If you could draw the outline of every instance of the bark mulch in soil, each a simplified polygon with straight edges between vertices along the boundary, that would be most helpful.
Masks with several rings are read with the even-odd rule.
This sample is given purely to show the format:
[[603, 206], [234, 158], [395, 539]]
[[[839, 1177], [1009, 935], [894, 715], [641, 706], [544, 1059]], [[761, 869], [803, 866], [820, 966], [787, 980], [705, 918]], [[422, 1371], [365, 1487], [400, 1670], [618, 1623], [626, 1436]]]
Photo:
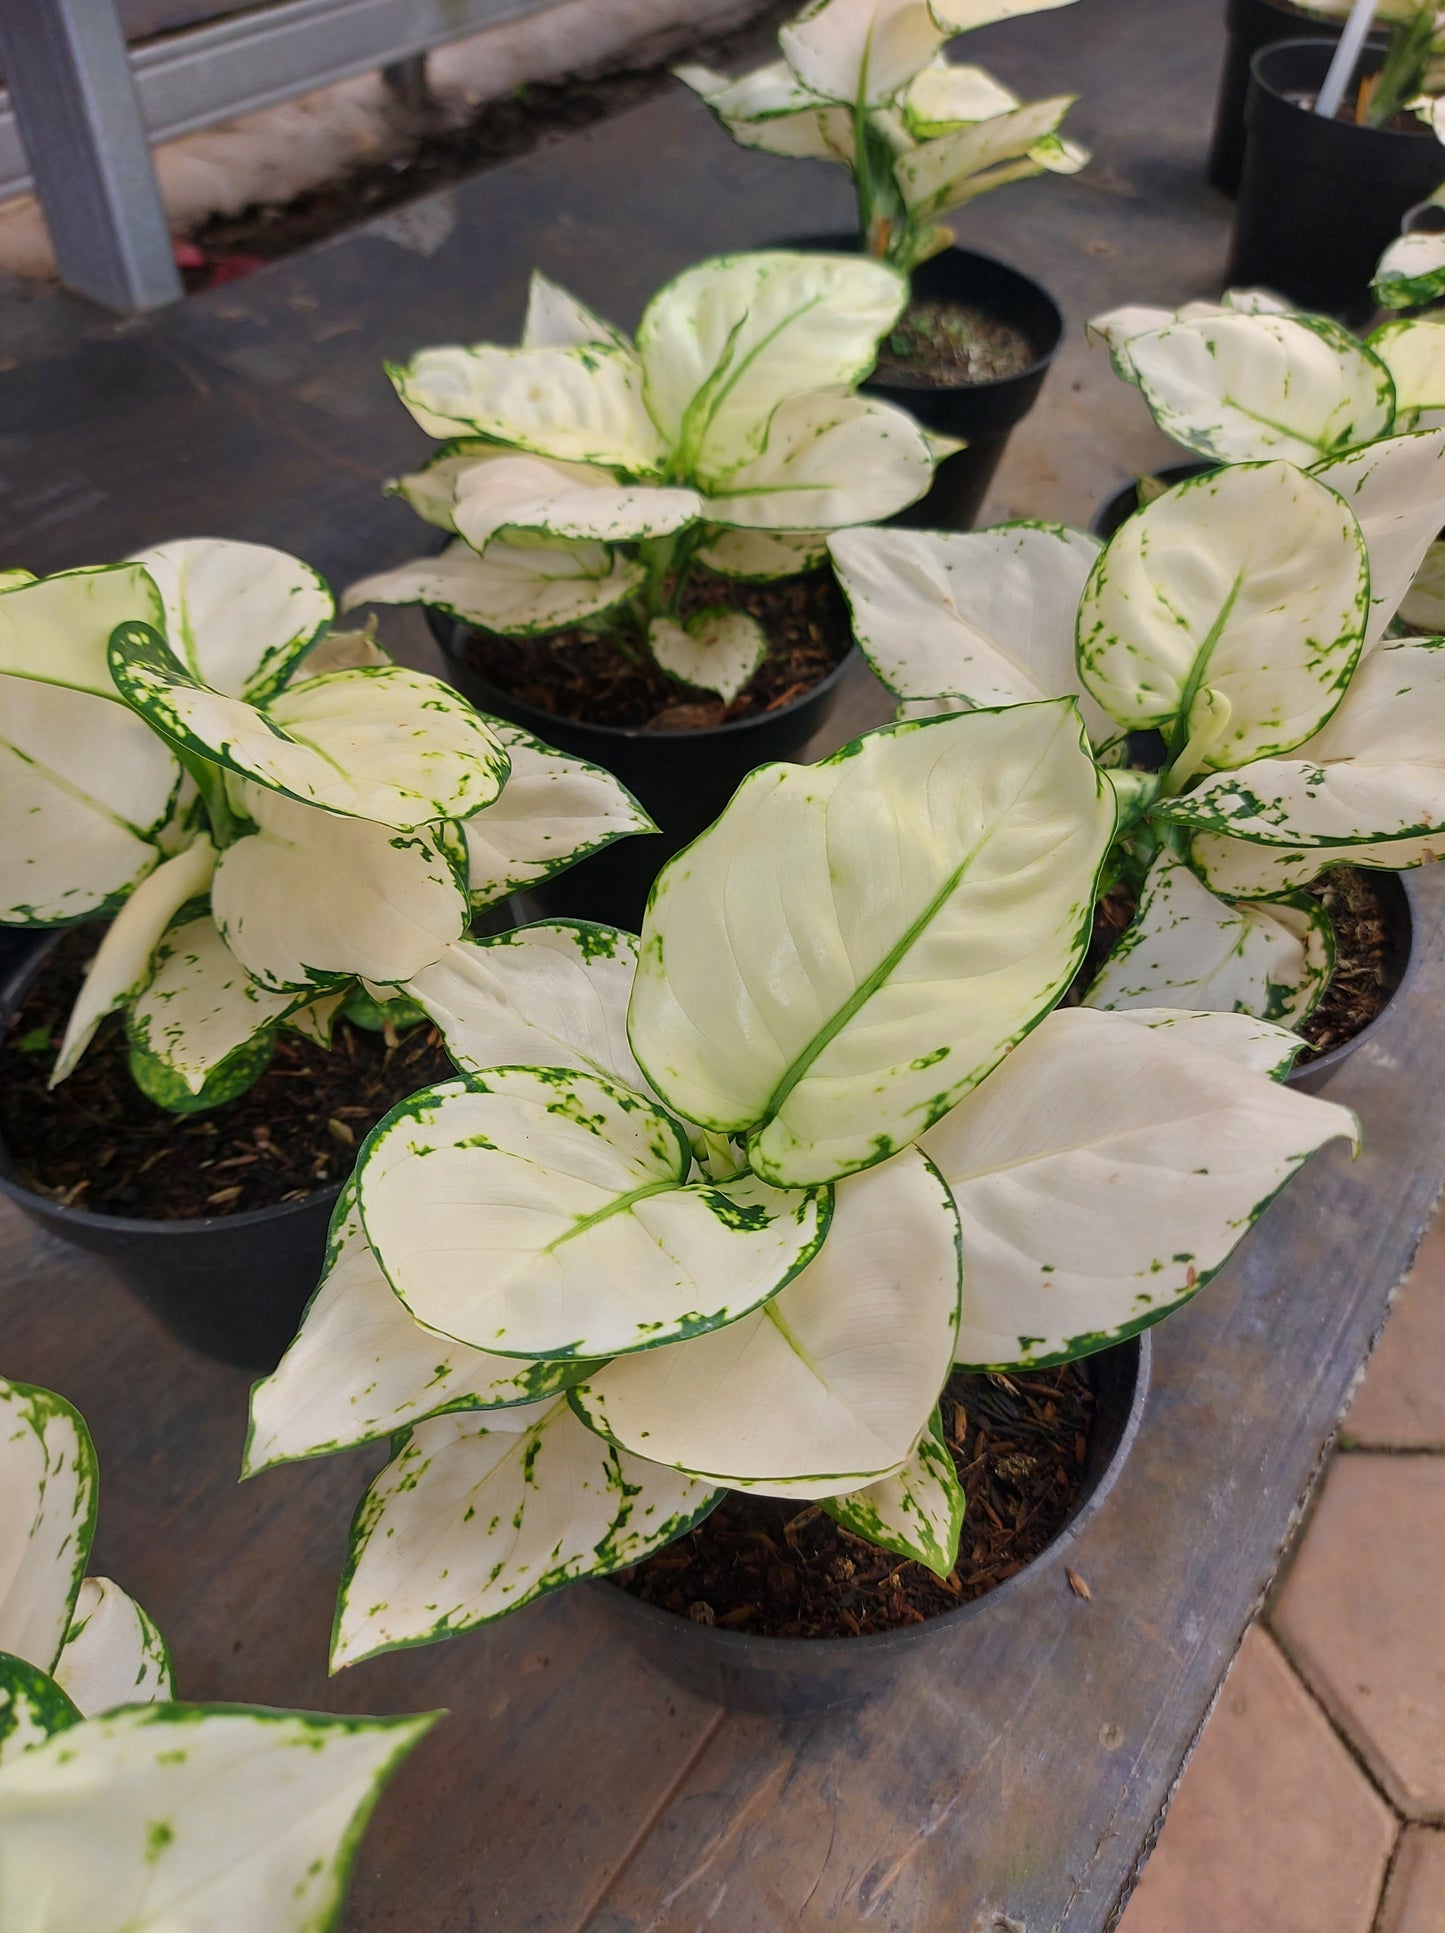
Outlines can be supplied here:
[[948, 1580], [854, 1536], [815, 1505], [730, 1493], [698, 1528], [610, 1581], [640, 1599], [700, 1623], [763, 1636], [819, 1638], [881, 1633], [917, 1624], [983, 1595], [1012, 1576], [1049, 1543], [1068, 1517], [1084, 1478], [1094, 1406], [1093, 1390], [1078, 1363], [1005, 1376], [955, 1371], [942, 1397], [943, 1428], [968, 1499], [957, 1565]]
[[391, 1106], [412, 1092], [456, 1074], [433, 1027], [421, 1024], [393, 1041], [339, 1021], [330, 1052], [290, 1031], [278, 1031], [272, 1063], [253, 1088], [215, 1110], [176, 1117], [145, 1098], [131, 1078], [121, 1016], [107, 1017], [73, 1074], [52, 1094], [46, 1084], [73, 1000], [100, 939], [99, 927], [82, 927], [65, 934], [41, 969], [0, 1045], [0, 1139], [24, 1184], [54, 1201], [95, 1212], [160, 1220], [232, 1214], [294, 1200], [346, 1178], [365, 1134]]
[[891, 384], [906, 387], [965, 387], [1014, 377], [1028, 370], [1037, 359], [1033, 343], [1017, 325], [979, 309], [947, 301], [927, 300], [913, 302], [880, 347], [877, 373]]
[[719, 605], [755, 616], [768, 637], [768, 654], [757, 672], [732, 703], [667, 676], [633, 645], [633, 657], [612, 637], [572, 628], [533, 638], [500, 636], [477, 630], [462, 633], [462, 651], [468, 665], [509, 696], [558, 717], [589, 724], [658, 730], [704, 729], [773, 711], [801, 698], [842, 661], [852, 643], [846, 608], [832, 576], [822, 573], [760, 584], [748, 584], [697, 571], [690, 576], [682, 601], [682, 615]]
[[[1342, 865], [1332, 869], [1305, 890], [1322, 903], [1334, 924], [1337, 952], [1336, 967], [1323, 1001], [1298, 1031], [1307, 1043], [1294, 1062], [1298, 1068], [1354, 1038], [1381, 1012], [1400, 980], [1400, 961], [1396, 958], [1394, 929], [1379, 874]], [[1128, 889], [1116, 885], [1095, 908], [1092, 941], [1071, 992], [1082, 996], [1133, 917], [1136, 903]]]

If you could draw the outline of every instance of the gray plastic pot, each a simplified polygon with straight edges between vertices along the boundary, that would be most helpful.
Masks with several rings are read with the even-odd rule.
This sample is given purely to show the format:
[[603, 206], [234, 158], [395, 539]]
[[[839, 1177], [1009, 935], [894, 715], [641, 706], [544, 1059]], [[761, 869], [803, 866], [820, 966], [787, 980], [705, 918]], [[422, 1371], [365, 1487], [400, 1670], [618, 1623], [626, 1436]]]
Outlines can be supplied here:
[[1059, 1560], [1107, 1497], [1132, 1449], [1142, 1418], [1150, 1374], [1151, 1340], [1146, 1331], [1086, 1361], [1096, 1390], [1096, 1405], [1085, 1477], [1072, 1512], [1050, 1544], [1015, 1575], [985, 1595], [923, 1623], [887, 1633], [845, 1638], [809, 1639], [763, 1637], [706, 1626], [645, 1602], [603, 1579], [590, 1586], [597, 1611], [635, 1651], [682, 1688], [729, 1708], [783, 1716], [850, 1707], [890, 1685], [904, 1665], [929, 1649], [956, 1642], [995, 1606]]

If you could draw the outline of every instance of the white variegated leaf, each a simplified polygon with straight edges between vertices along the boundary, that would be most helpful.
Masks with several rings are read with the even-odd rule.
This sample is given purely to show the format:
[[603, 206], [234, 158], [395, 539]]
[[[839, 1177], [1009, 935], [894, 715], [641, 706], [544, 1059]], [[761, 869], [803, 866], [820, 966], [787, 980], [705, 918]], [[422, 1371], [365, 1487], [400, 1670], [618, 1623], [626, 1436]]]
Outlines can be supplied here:
[[665, 617], [653, 619], [648, 632], [648, 647], [661, 669], [685, 683], [716, 693], [730, 705], [761, 665], [767, 653], [768, 639], [758, 620], [745, 612], [712, 609], [695, 613], [682, 624]]
[[259, 703], [272, 696], [285, 682], [297, 658], [324, 632], [336, 610], [330, 591], [316, 572], [299, 560], [271, 547], [229, 540], [199, 538], [176, 540], [135, 554], [130, 561], [145, 568], [161, 594], [164, 610], [162, 630], [172, 650], [197, 682], [230, 696]]
[[362, 629], [350, 631], [330, 630], [305, 652], [296, 665], [288, 681], [293, 687], [309, 680], [336, 671], [386, 666], [394, 662], [390, 655], [376, 640], [374, 617]]
[[834, 160], [852, 166], [856, 145], [852, 111], [843, 105], [826, 103], [795, 82], [785, 61], [776, 61], [734, 80], [694, 63], [674, 69], [675, 77], [694, 89], [739, 145], [790, 157]]
[[621, 783], [599, 766], [557, 751], [508, 721], [490, 719], [491, 729], [508, 752], [512, 771], [499, 799], [460, 827], [467, 847], [470, 900], [473, 912], [483, 911], [514, 892], [556, 873], [623, 837], [656, 832], [654, 822]]
[[769, 581], [802, 573], [816, 568], [827, 556], [827, 533], [794, 533], [722, 528], [712, 532], [696, 554], [700, 563], [717, 574], [746, 581]]
[[646, 1090], [626, 1035], [627, 1011], [637, 958], [636, 938], [611, 927], [588, 923], [555, 922], [526, 926], [483, 939], [453, 941], [435, 962], [406, 983], [406, 991], [443, 1033], [449, 1055], [461, 1070], [476, 1073], [503, 1066], [553, 1066], [597, 1073], [624, 1086]]
[[600, 544], [525, 546], [492, 543], [484, 559], [460, 540], [440, 555], [420, 558], [355, 583], [344, 594], [343, 609], [366, 604], [425, 604], [462, 620], [505, 634], [523, 635], [563, 628], [611, 609], [641, 588], [646, 574], [643, 565]]
[[[0, 1770], [57, 1732], [79, 1723], [82, 1714], [50, 1675], [28, 1661], [0, 1651]], [[3, 1900], [3, 1877], [0, 1877], [0, 1900]]]
[[232, 1933], [320, 1933], [336, 1925], [361, 1833], [383, 1783], [440, 1714], [416, 1718], [358, 1718], [239, 1707], [160, 1704], [134, 1707], [72, 1725], [0, 1768], [0, 1924], [17, 1933], [199, 1933], [224, 1927]]
[[936, 136], [896, 160], [894, 172], [910, 217], [917, 220], [939, 217], [999, 185], [1041, 170], [1046, 162], [1034, 157], [1034, 149], [1056, 130], [1078, 96], [1062, 95], [1021, 106], [970, 126]]
[[1186, 447], [1225, 463], [1277, 457], [1307, 466], [1397, 429], [1416, 427], [1396, 420], [1394, 387], [1384, 363], [1340, 326], [1320, 317], [1237, 311], [1178, 321], [1128, 340], [1123, 354], [1161, 429]]
[[1072, 4], [1072, 0], [929, 0], [930, 9], [937, 21], [951, 33], [965, 32], [1002, 21]]
[[370, 1137], [356, 1175], [365, 1231], [394, 1289], [419, 1321], [447, 1336], [502, 1354], [575, 1360], [647, 1348], [732, 1322], [773, 1295], [810, 1259], [827, 1233], [830, 1192], [779, 1191], [747, 1175], [727, 1184], [687, 1183], [693, 1153], [683, 1130], [640, 1094], [587, 1073], [514, 1066], [425, 1090], [395, 1107]]
[[68, 1018], [65, 1035], [48, 1083], [53, 1088], [74, 1069], [103, 1018], [144, 986], [150, 976], [151, 957], [175, 915], [193, 898], [208, 890], [217, 856], [209, 838], [203, 835], [183, 851], [159, 864], [130, 895], [105, 933]]
[[[458, 480], [482, 462], [515, 457], [517, 453], [483, 438], [450, 439], [423, 467], [387, 482], [385, 493], [401, 497], [417, 515], [434, 527], [454, 533]], [[546, 459], [559, 473], [612, 474], [596, 471], [595, 466], [562, 464]]]
[[1369, 347], [1389, 371], [1395, 390], [1394, 429], [1398, 432], [1438, 427], [1445, 423], [1445, 324], [1433, 316], [1391, 319], [1369, 337]]
[[246, 1478], [279, 1463], [323, 1455], [388, 1436], [431, 1415], [458, 1410], [498, 1412], [485, 1427], [500, 1430], [528, 1427], [533, 1404], [560, 1392], [586, 1372], [587, 1364], [530, 1361], [487, 1354], [441, 1337], [417, 1323], [394, 1294], [365, 1237], [356, 1203], [354, 1181], [348, 1181], [334, 1210], [322, 1280], [305, 1312], [299, 1332], [273, 1373], [254, 1385], [242, 1473]]
[[[961, 1220], [966, 1291], [956, 1357], [967, 1366], [1027, 1366], [1067, 1360], [1106, 1347], [1159, 1320], [1209, 1281], [1279, 1189], [1313, 1152], [1335, 1137], [1357, 1140], [1357, 1125], [1348, 1110], [1299, 1092], [1171, 1029], [1138, 1024], [1138, 1016], [1082, 1007], [1057, 1009], [976, 1091], [929, 1133], [923, 1144], [952, 1190]], [[1248, 1031], [1258, 1023], [1240, 1015], [1233, 1024]]]
[[604, 1575], [634, 1563], [692, 1528], [720, 1499], [717, 1489], [618, 1450], [593, 1433], [559, 1399], [520, 1434], [459, 1414], [421, 1422], [363, 1499], [353, 1530], [351, 1556], [342, 1582], [331, 1659], [334, 1670], [379, 1652], [431, 1642], [485, 1623], [582, 1577]]
[[443, 818], [464, 818], [495, 799], [508, 773], [507, 756], [480, 716], [462, 697], [435, 677], [397, 665], [367, 666], [309, 678], [279, 692], [263, 709], [198, 684], [149, 627], [130, 624], [112, 635], [112, 676], [130, 704], [163, 735], [184, 750], [308, 805], [409, 830]]
[[1388, 841], [1445, 840], [1445, 640], [1403, 639], [1383, 642], [1359, 666], [1334, 717], [1290, 758], [1263, 759], [1212, 777], [1181, 797], [1156, 805], [1156, 814], [1207, 832], [1268, 845], [1334, 847], [1356, 843], [1373, 847]]
[[1386, 249], [1377, 266], [1372, 284], [1372, 292], [1379, 307], [1391, 309], [1406, 309], [1437, 300], [1445, 291], [1445, 233], [1420, 231], [1402, 234]]
[[1280, 1079], [1289, 1072], [1305, 1043], [1300, 1036], [1281, 1026], [1239, 1014], [1147, 1007], [1118, 1009], [1118, 1016], [1200, 1049], [1219, 1053], [1239, 1066]]
[[794, 531], [803, 528], [823, 531], [889, 517], [926, 493], [933, 480], [934, 458], [926, 435], [906, 412], [871, 398], [824, 390], [788, 399], [775, 411], [764, 454], [741, 466], [703, 502], [708, 521], [747, 529]]
[[500, 533], [515, 531], [538, 532], [573, 541], [617, 542], [673, 534], [694, 522], [701, 513], [701, 499], [695, 491], [645, 483], [621, 482], [608, 470], [577, 464], [561, 465], [545, 458], [510, 452], [500, 452], [460, 468], [454, 475], [453, 528], [479, 553]]
[[166, 743], [124, 707], [78, 690], [0, 675], [0, 921], [9, 924], [46, 924], [76, 920], [113, 910], [153, 870], [161, 856], [157, 842], [177, 791], [181, 768]]
[[1214, 891], [1242, 899], [1269, 898], [1304, 887], [1331, 867], [1342, 865], [1398, 871], [1407, 870], [1445, 858], [1444, 831], [1414, 839], [1389, 840], [1376, 843], [1293, 847], [1258, 843], [1241, 838], [1200, 834], [1192, 840], [1191, 853], [1195, 867]]
[[911, 134], [918, 140], [926, 140], [965, 124], [977, 123], [1020, 107], [1020, 98], [980, 67], [955, 64], [942, 55], [914, 76], [898, 103]]
[[668, 450], [643, 401], [642, 367], [630, 346], [594, 342], [581, 345], [511, 348], [486, 343], [469, 348], [446, 346], [421, 350], [407, 365], [386, 367], [403, 403], [424, 430], [440, 438], [481, 435], [534, 454], [614, 468], [642, 477], [659, 475]]
[[1145, 880], [1136, 917], [1110, 953], [1084, 998], [1088, 1006], [1104, 1009], [1164, 1007], [1244, 1013], [1288, 1026], [1301, 1025], [1322, 999], [1334, 969], [1333, 933], [1324, 907], [1302, 895], [1293, 902], [1232, 906], [1212, 893], [1183, 860], [1166, 851], [1156, 857]]
[[124, 1706], [165, 1702], [175, 1697], [171, 1656], [163, 1636], [145, 1610], [107, 1577], [87, 1577], [82, 1584], [72, 1619], [55, 1667], [55, 1680], [83, 1715], [90, 1717]]
[[871, 107], [883, 107], [932, 59], [955, 28], [944, 24], [922, 0], [815, 0], [778, 33], [779, 44], [789, 69], [801, 86], [826, 99]]
[[35, 680], [98, 696], [114, 704], [118, 700], [106, 657], [109, 640], [116, 625], [136, 620], [158, 626], [164, 619], [160, 594], [147, 572], [137, 563], [77, 570], [38, 580], [20, 573], [20, 581], [0, 586], [0, 676]]
[[1331, 490], [1286, 462], [1229, 465], [1177, 485], [1126, 521], [1098, 559], [1085, 588], [1078, 615], [1078, 665], [1084, 683], [1107, 712], [1127, 728], [1175, 726], [1169, 755], [1176, 760], [1196, 728], [1195, 700], [1212, 693], [1219, 723], [1193, 763], [1215, 772], [1301, 745], [1333, 712], [1357, 662], [1369, 613], [1369, 577], [1364, 540], [1352, 513]]
[[903, 1468], [857, 1491], [820, 1501], [824, 1511], [847, 1529], [877, 1546], [926, 1566], [944, 1579], [954, 1570], [965, 1512], [965, 1496], [937, 1409]]
[[1344, 498], [1363, 530], [1370, 569], [1371, 613], [1364, 643], [1367, 652], [1378, 642], [1402, 602], [1445, 521], [1445, 431], [1444, 427], [1379, 440], [1315, 467], [1313, 474]]
[[530, 278], [527, 309], [521, 343], [523, 349], [578, 347], [591, 342], [601, 342], [625, 348], [629, 346], [624, 336], [542, 272], [534, 269]]
[[151, 1062], [163, 1088], [172, 1079], [195, 1095], [240, 1052], [276, 1026], [297, 1002], [295, 993], [271, 991], [253, 981], [206, 913], [170, 931], [158, 945], [155, 972], [127, 1012], [127, 1030], [133, 1052]]
[[906, 1464], [949, 1375], [959, 1315], [958, 1225], [952, 1204], [936, 1170], [911, 1148], [889, 1161], [839, 1184], [830, 1239], [810, 1266], [763, 1308], [711, 1334], [613, 1361], [572, 1391], [568, 1399], [590, 1424], [624, 1448], [715, 1481], [774, 1495], [818, 1498], [846, 1494]]
[[830, 538], [829, 549], [851, 611], [854, 633], [872, 669], [889, 690], [905, 700], [961, 699], [941, 709], [997, 706], [1072, 695], [1078, 699], [1090, 739], [1098, 745], [1118, 735], [1119, 728], [1082, 687], [1075, 661], [1075, 629], [1080, 596], [1100, 549], [1096, 539], [1055, 524], [1017, 523], [965, 534], [889, 529], [847, 529]]
[[817, 766], [766, 765], [747, 778], [719, 820], [659, 875], [647, 913], [629, 1026], [633, 1047], [654, 1088], [684, 1118], [727, 1133], [747, 1133], [753, 1170], [781, 1186], [825, 1181], [887, 1157], [937, 1119], [1047, 1011], [1071, 977], [1084, 950], [1098, 868], [1114, 827], [1114, 801], [1085, 748], [1077, 708], [1066, 700], [887, 727], [863, 737]]
[[1399, 608], [1398, 615], [1401, 624], [1413, 633], [1434, 637], [1445, 635], [1445, 542], [1437, 541], [1430, 545]]
[[288, 1030], [296, 1032], [324, 1048], [330, 1049], [336, 1019], [350, 992], [349, 986], [343, 985], [340, 989], [323, 994], [299, 1007], [292, 1008], [284, 1017], [283, 1023]]
[[469, 915], [467, 896], [456, 874], [456, 850], [443, 829], [428, 827], [407, 834], [364, 820], [319, 811], [258, 787], [242, 786], [245, 810], [259, 830], [232, 843], [220, 856], [212, 886], [212, 914], [230, 950], [260, 985], [282, 993], [329, 986], [339, 978], [360, 975], [389, 986], [410, 979], [465, 930]]
[[[775, 445], [774, 414], [807, 391], [853, 385], [873, 369], [878, 339], [893, 325], [908, 299], [907, 281], [899, 271], [869, 257], [771, 251], [709, 260], [677, 276], [650, 301], [637, 333], [648, 408], [674, 452], [672, 471], [713, 490]], [[813, 528], [812, 517], [797, 517], [786, 529]]]
[[96, 1519], [98, 1475], [93, 1445], [82, 1417], [64, 1399], [45, 1389], [0, 1379], [0, 1574], [0, 1649], [47, 1671], [52, 1670], [66, 1635], [86, 1567]]

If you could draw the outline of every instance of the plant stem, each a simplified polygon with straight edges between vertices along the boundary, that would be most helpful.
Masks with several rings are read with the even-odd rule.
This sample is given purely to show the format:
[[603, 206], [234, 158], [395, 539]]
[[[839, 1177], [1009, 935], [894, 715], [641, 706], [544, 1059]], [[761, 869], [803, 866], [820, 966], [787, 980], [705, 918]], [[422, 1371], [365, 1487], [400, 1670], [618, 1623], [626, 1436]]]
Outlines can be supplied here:
[[218, 853], [222, 851], [241, 835], [226, 795], [224, 772], [220, 767], [194, 754], [177, 750], [177, 756], [184, 770], [193, 778], [205, 809], [210, 827], [212, 843]]
[[1368, 126], [1385, 127], [1398, 111], [1422, 92], [1425, 73], [1431, 56], [1434, 26], [1434, 8], [1424, 6], [1413, 19], [1397, 24], [1391, 31], [1386, 56], [1367, 104], [1364, 119]]

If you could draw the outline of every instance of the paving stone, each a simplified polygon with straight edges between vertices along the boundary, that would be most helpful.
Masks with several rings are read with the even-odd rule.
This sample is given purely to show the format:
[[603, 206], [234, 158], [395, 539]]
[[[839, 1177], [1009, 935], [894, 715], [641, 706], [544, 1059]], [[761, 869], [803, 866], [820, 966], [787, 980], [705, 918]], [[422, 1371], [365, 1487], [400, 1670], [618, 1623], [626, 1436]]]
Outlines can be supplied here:
[[1375, 1933], [1445, 1933], [1445, 1831], [1413, 1826], [1405, 1829], [1391, 1874]]
[[1266, 1631], [1256, 1626], [1246, 1638], [1171, 1806], [1162, 1834], [1121, 1922], [1122, 1933], [1369, 1933], [1395, 1834], [1395, 1822]]
[[1279, 1599], [1273, 1625], [1296, 1664], [1402, 1813], [1414, 1819], [1445, 1819], [1445, 1464], [1445, 1458], [1359, 1453], [1338, 1457], [1327, 1474], [1320, 1501]]
[[1347, 1437], [1365, 1446], [1445, 1448], [1445, 1216], [1439, 1216], [1422, 1245], [1415, 1266], [1396, 1303], [1344, 1426]]

